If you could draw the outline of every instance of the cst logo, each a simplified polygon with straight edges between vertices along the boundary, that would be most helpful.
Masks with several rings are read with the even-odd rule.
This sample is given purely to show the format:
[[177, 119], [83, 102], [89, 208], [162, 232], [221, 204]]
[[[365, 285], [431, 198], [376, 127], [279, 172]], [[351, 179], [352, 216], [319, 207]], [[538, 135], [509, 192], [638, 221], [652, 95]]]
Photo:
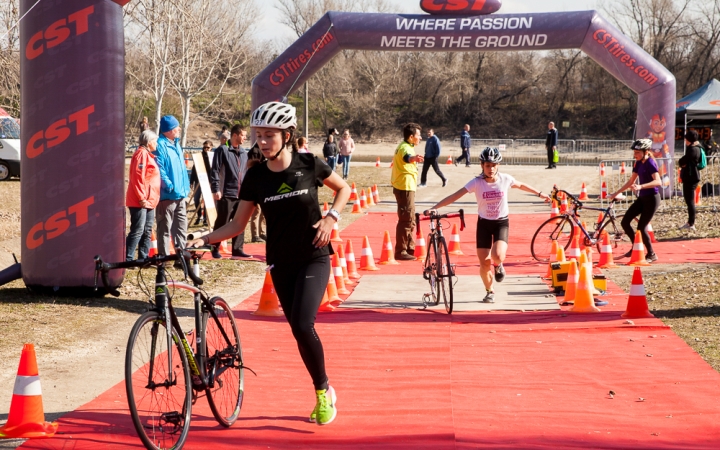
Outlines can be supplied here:
[[500, 9], [502, 0], [420, 0], [420, 6], [422, 10], [430, 14], [437, 15], [481, 15], [494, 13]]
[[81, 135], [89, 130], [89, 115], [94, 112], [94, 105], [91, 105], [71, 114], [66, 118], [61, 119], [53, 123], [45, 130], [41, 130], [35, 133], [29, 140], [26, 147], [26, 154], [28, 158], [34, 158], [43, 153], [46, 147], [49, 148], [59, 145], [71, 136], [72, 132], [69, 123], [75, 123], [75, 135]]
[[50, 216], [46, 221], [37, 223], [31, 228], [26, 237], [26, 245], [28, 249], [32, 250], [42, 245], [46, 240], [50, 240], [58, 237], [67, 231], [71, 227], [70, 215], [74, 215], [74, 224], [76, 228], [88, 222], [88, 209], [90, 205], [94, 204], [94, 196], [91, 196], [67, 208]]
[[88, 31], [88, 16], [94, 12], [94, 6], [90, 6], [71, 14], [66, 18], [61, 19], [54, 22], [44, 30], [39, 31], [30, 38], [26, 46], [25, 55], [28, 60], [32, 60], [43, 54], [45, 50], [58, 46], [68, 39], [72, 34], [72, 29], [68, 26], [69, 22], [74, 24], [75, 37]]

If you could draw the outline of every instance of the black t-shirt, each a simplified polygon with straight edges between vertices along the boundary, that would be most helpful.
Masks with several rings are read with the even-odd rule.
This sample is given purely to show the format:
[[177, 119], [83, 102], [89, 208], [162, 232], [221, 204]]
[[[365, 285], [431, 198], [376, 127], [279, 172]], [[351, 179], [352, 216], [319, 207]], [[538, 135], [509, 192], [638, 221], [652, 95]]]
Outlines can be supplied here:
[[248, 170], [243, 181], [239, 198], [260, 206], [265, 217], [267, 226], [266, 256], [268, 264], [294, 263], [307, 261], [316, 257], [331, 254], [332, 250], [329, 245], [318, 249], [312, 243], [317, 231], [313, 226], [322, 218], [318, 200], [318, 187], [323, 186], [323, 180], [331, 175], [332, 171], [326, 163], [311, 154], [293, 153], [290, 166], [282, 172], [273, 172], [267, 166], [267, 162], [260, 163]]

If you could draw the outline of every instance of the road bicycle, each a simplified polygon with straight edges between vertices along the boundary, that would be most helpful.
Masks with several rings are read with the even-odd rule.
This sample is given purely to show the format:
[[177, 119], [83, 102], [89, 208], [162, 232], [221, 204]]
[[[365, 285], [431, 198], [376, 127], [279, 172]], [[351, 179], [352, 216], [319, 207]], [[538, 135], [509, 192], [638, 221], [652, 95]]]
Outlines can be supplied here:
[[[627, 253], [632, 250], [633, 242], [625, 233], [620, 224], [622, 216], [616, 215], [614, 208], [614, 200], [621, 200], [625, 197], [619, 195], [605, 208], [585, 207], [582, 202], [566, 191], [554, 187], [550, 196], [559, 203], [558, 194], [563, 194], [569, 201], [570, 207], [567, 212], [546, 220], [536, 231], [531, 242], [531, 254], [538, 262], [549, 262], [553, 241], [557, 241], [559, 245], [566, 249], [570, 246], [577, 229], [584, 241], [584, 245], [588, 247], [596, 246], [599, 253], [601, 249], [603, 232], [607, 232], [612, 251], [616, 258], [622, 258]], [[579, 214], [581, 210], [598, 211], [602, 213], [602, 218], [594, 224], [594, 228], [588, 231], [581, 220]]]
[[423, 272], [423, 277], [430, 283], [431, 293], [423, 295], [423, 305], [438, 305], [441, 297], [442, 297], [447, 313], [451, 315], [453, 308], [453, 278], [455, 274], [455, 265], [451, 264], [446, 240], [443, 235], [441, 220], [460, 216], [461, 224], [461, 230], [465, 229], [464, 212], [461, 208], [457, 213], [439, 214], [432, 212], [429, 216], [421, 217], [416, 212], [416, 224], [425, 219], [430, 221], [430, 231], [427, 242], [427, 250]]
[[[110, 286], [107, 275], [109, 270], [156, 267], [154, 294], [149, 294], [151, 307], [134, 324], [128, 340], [125, 363], [125, 386], [133, 424], [146, 449], [181, 449], [189, 433], [192, 406], [200, 394], [205, 393], [214, 418], [224, 427], [230, 427], [238, 418], [244, 397], [244, 369], [252, 370], [244, 366], [239, 332], [232, 312], [226, 301], [217, 296], [210, 298], [201, 287], [203, 281], [199, 276], [199, 263], [202, 252], [211, 251], [210, 246], [185, 250], [169, 256], [158, 256], [132, 261], [105, 264], [100, 255], [95, 256], [95, 289], [99, 273], [106, 291], [115, 296], [119, 296], [117, 289]], [[175, 289], [187, 290], [193, 294], [195, 330], [187, 333], [183, 332], [172, 304]], [[180, 262], [186, 279], [190, 278], [194, 285], [172, 280], [164, 265]], [[194, 336], [193, 346], [188, 341], [188, 336]]]

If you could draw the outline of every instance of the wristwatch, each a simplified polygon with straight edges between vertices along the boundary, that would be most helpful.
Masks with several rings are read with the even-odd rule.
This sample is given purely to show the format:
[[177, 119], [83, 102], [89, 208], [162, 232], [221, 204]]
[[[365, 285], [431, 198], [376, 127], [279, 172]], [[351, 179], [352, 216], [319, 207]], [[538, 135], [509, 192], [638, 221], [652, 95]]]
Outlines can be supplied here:
[[327, 212], [327, 216], [329, 216], [333, 218], [336, 222], [339, 222], [340, 218], [340, 214], [337, 210], [333, 209], [331, 209]]

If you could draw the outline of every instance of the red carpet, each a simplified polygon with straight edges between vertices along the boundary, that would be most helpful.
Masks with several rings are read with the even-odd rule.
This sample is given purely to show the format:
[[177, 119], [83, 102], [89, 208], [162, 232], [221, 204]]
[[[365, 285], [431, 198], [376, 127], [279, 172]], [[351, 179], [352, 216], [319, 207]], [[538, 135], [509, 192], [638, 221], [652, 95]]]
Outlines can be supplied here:
[[[720, 449], [720, 375], [658, 319], [639, 319], [628, 325], [619, 315], [626, 307], [627, 295], [610, 282], [609, 303], [599, 314], [574, 314], [566, 311], [511, 313], [505, 312], [446, 314], [414, 311], [337, 311], [319, 315], [317, 329], [325, 347], [329, 377], [338, 394], [338, 419], [326, 428], [305, 422], [314, 404], [312, 387], [284, 319], [259, 319], [249, 314], [257, 306], [259, 292], [238, 306], [237, 314], [247, 363], [259, 376], [246, 375], [246, 396], [240, 420], [229, 430], [215, 424], [204, 397], [197, 401], [187, 448], [322, 449], [618, 448], [661, 449]], [[129, 417], [122, 383], [81, 408], [60, 418], [60, 434], [52, 439], [26, 442], [22, 448], [45, 449], [110, 449], [141, 448]], [[511, 216], [510, 252], [506, 266], [509, 274], [545, 274], [545, 267], [534, 263], [529, 254], [529, 239], [544, 215]], [[363, 236], [369, 236], [375, 257], [379, 257], [383, 230], [394, 232], [395, 214], [368, 214], [340, 234], [352, 240], [358, 260]], [[662, 242], [655, 248], [662, 261], [715, 261], [720, 240]], [[475, 217], [461, 234], [463, 257], [453, 257], [461, 274], [478, 273], [474, 249]], [[381, 266], [380, 274], [419, 273], [420, 262], [404, 262], [398, 266]]]

